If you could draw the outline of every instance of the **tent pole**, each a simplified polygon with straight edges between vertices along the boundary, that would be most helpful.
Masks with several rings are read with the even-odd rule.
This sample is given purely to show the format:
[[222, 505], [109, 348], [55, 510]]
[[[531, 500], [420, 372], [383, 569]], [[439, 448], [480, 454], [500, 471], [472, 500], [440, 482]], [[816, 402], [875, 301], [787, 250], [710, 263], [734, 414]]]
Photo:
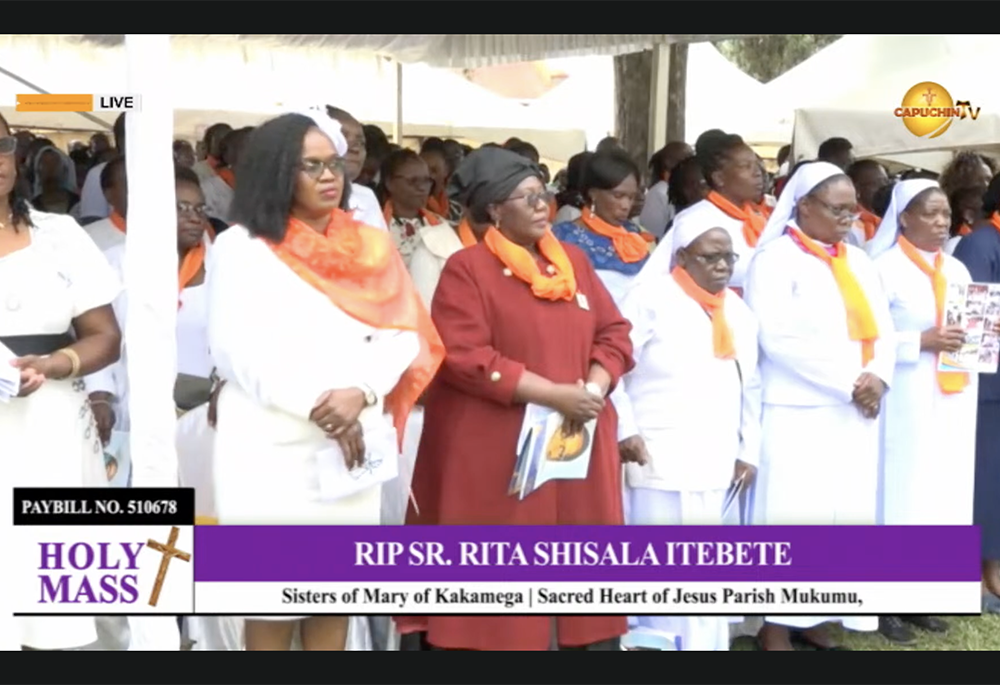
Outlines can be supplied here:
[[395, 60], [395, 73], [396, 97], [395, 102], [396, 108], [393, 132], [393, 139], [395, 144], [402, 145], [403, 133], [403, 64]]
[[670, 50], [667, 44], [656, 44], [653, 48], [650, 90], [650, 102], [647, 158], [666, 145], [668, 124], [667, 117], [669, 96]]

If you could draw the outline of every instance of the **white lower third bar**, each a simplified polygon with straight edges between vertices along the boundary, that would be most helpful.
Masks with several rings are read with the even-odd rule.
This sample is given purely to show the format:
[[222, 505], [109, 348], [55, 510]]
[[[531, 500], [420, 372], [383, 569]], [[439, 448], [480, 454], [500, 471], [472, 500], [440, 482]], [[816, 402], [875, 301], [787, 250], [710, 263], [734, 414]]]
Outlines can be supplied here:
[[891, 582], [791, 583], [569, 583], [366, 583], [199, 582], [195, 584], [195, 609], [198, 614], [371, 615], [483, 615], [487, 614], [538, 615], [823, 615], [827, 616], [917, 614], [936, 615], [979, 614], [981, 605], [980, 582], [924, 583]]

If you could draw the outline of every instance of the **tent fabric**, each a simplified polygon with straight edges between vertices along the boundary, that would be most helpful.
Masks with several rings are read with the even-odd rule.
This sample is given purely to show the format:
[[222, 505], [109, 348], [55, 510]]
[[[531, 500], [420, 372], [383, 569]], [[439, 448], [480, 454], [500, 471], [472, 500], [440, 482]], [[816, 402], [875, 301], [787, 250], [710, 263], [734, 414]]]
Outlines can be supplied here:
[[[660, 44], [705, 42], [740, 37], [744, 35], [652, 34], [550, 34], [546, 35], [492, 34], [459, 35], [453, 34], [407, 35], [343, 34], [204, 35], [176, 35], [173, 39], [206, 41], [209, 37], [213, 43], [232, 43], [369, 52], [386, 56], [403, 63], [424, 63], [431, 66], [454, 68], [473, 68], [497, 64], [532, 61], [555, 58], [594, 55], [618, 55], [643, 51]], [[71, 40], [106, 46], [121, 45], [122, 35], [78, 35], [64, 37]]]

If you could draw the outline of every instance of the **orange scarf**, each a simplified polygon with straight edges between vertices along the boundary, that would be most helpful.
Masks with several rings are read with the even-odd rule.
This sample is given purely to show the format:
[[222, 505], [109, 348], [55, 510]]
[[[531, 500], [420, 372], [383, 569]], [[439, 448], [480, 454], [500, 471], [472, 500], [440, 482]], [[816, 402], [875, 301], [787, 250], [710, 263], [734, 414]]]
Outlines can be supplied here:
[[[191, 283], [200, 272], [205, 263], [205, 259], [207, 250], [204, 240], [186, 253], [179, 264], [179, 293], [182, 293]], [[216, 235], [214, 230], [209, 224], [206, 229], [206, 238], [213, 243]], [[179, 299], [178, 304], [178, 309], [180, 309], [181, 303]]]
[[558, 212], [558, 206], [554, 198], [553, 198], [548, 201], [549, 211], [549, 222], [554, 223], [556, 216]]
[[[432, 226], [440, 224], [442, 220], [441, 216], [425, 209], [419, 209], [419, 218], [427, 224]], [[387, 200], [383, 210], [383, 215], [387, 226], [391, 225], [394, 218], [394, 207], [391, 200]]]
[[332, 303], [350, 316], [374, 328], [415, 331], [420, 337], [420, 352], [385, 400], [386, 413], [391, 414], [401, 447], [407, 417], [439, 368], [445, 354], [444, 345], [388, 233], [364, 226], [343, 210], [337, 209], [332, 212], [325, 234], [321, 234], [294, 218], [289, 219], [285, 239], [279, 244], [268, 244], [278, 257], [307, 283], [328, 297]]
[[957, 230], [957, 235], [963, 237], [972, 233], [972, 229], [970, 225], [963, 223]]
[[[905, 237], [900, 236], [897, 241], [903, 253], [926, 275], [930, 277], [933, 287], [936, 309], [936, 326], [942, 326], [947, 287], [947, 280], [943, 272], [944, 257], [940, 250], [936, 253], [933, 269], [927, 262], [917, 249]], [[969, 383], [969, 375], [962, 372], [947, 372], [938, 370], [937, 377], [940, 390], [945, 394], [955, 394], [963, 391]]]
[[873, 239], [881, 223], [881, 218], [860, 206], [859, 211], [860, 216], [858, 221], [863, 229], [866, 242]]
[[111, 222], [117, 229], [123, 233], [126, 233], [126, 219], [121, 215], [113, 210], [109, 218]]
[[635, 263], [641, 261], [649, 256], [649, 243], [638, 233], [629, 232], [623, 227], [610, 224], [599, 217], [586, 207], [582, 209], [581, 221], [589, 230], [596, 234], [610, 239], [619, 258], [626, 263]]
[[234, 171], [230, 168], [226, 167], [226, 168], [217, 169], [216, 173], [231, 189], [235, 189], [235, 176]]
[[751, 203], [745, 203], [743, 208], [739, 208], [716, 191], [710, 191], [706, 199], [730, 217], [742, 221], [743, 225], [742, 229], [744, 238], [748, 246], [755, 248], [762, 232], [767, 223], [767, 217]]
[[996, 230], [1000, 231], [1000, 212], [994, 212], [990, 219], [991, 224]]
[[475, 245], [479, 242], [471, 228], [471, 225], [466, 217], [463, 217], [458, 227], [458, 235], [463, 247], [470, 247]]
[[865, 294], [851, 270], [847, 258], [847, 249], [843, 243], [838, 243], [835, 247], [837, 254], [833, 257], [822, 247], [796, 228], [791, 228], [792, 232], [806, 250], [826, 263], [831, 269], [846, 308], [849, 339], [862, 342], [862, 363], [865, 367], [874, 357], [874, 344], [878, 337], [878, 327]]
[[713, 343], [714, 353], [717, 358], [725, 360], [735, 359], [736, 354], [732, 331], [726, 320], [724, 310], [725, 290], [717, 294], [711, 294], [696, 284], [687, 271], [679, 267], [674, 267], [671, 274], [676, 282], [684, 292], [702, 307], [710, 316], [712, 323]]
[[773, 211], [772, 207], [769, 206], [766, 201], [766, 200], [759, 203], [751, 203], [751, 207], [753, 211], [759, 214], [764, 217], [765, 221], [769, 218]]
[[446, 193], [442, 192], [437, 196], [429, 196], [427, 203], [427, 210], [432, 213], [444, 217], [448, 217], [451, 212], [451, 205]]
[[533, 294], [536, 298], [554, 301], [561, 300], [570, 301], [576, 294], [576, 281], [573, 267], [562, 245], [549, 230], [537, 243], [538, 252], [552, 265], [555, 274], [549, 275], [543, 274], [534, 256], [526, 249], [510, 241], [494, 228], [490, 227], [482, 240], [489, 250], [518, 278], [529, 285]]

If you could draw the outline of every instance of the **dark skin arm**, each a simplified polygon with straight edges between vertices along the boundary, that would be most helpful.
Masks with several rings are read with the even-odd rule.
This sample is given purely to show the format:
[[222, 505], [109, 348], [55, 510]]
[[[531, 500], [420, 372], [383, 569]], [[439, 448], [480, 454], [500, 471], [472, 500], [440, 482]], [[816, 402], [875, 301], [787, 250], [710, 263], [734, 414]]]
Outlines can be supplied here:
[[[86, 375], [105, 368], [119, 359], [121, 346], [121, 334], [111, 306], [107, 305], [84, 312], [72, 322], [77, 341], [68, 348], [76, 353], [80, 361], [79, 375]], [[66, 354], [56, 353], [48, 356], [29, 355], [15, 360], [14, 365], [21, 370], [22, 384], [28, 381], [29, 387], [23, 386], [21, 396], [25, 396], [38, 389], [45, 379], [59, 380], [67, 378], [73, 371], [72, 359]]]

